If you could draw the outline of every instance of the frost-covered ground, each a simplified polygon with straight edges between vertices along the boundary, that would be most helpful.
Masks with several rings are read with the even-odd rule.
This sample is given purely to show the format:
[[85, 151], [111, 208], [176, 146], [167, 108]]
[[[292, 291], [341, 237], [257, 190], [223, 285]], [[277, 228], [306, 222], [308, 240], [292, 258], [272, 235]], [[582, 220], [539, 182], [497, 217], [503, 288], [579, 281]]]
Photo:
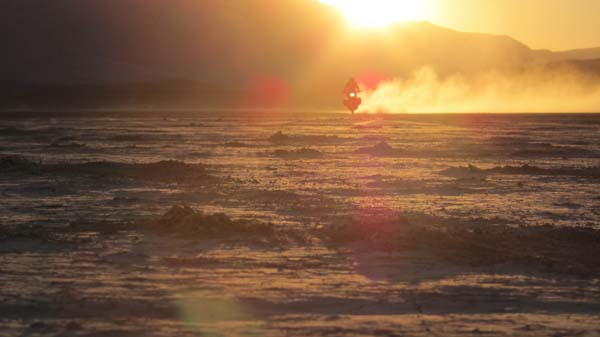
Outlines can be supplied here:
[[4, 116], [0, 124], [0, 335], [33, 336], [287, 336], [448, 336], [473, 334], [539, 336], [600, 336], [600, 192], [600, 115], [445, 115], [349, 116], [345, 114], [250, 112], [92, 114], [88, 117], [60, 114], [39, 118]]

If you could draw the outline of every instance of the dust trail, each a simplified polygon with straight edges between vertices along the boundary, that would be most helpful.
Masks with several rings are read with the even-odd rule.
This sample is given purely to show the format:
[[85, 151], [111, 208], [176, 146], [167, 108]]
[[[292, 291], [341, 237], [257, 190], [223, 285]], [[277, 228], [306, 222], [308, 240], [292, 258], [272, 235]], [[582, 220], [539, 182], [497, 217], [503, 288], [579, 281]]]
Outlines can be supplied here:
[[442, 77], [429, 67], [422, 68], [408, 78], [398, 78], [380, 84], [375, 90], [366, 92], [362, 112], [413, 113], [458, 112], [600, 112], [600, 81], [598, 77], [568, 66], [551, 69], [541, 66], [512, 73], [497, 71], [490, 71], [473, 75], [462, 75], [458, 74], [446, 77]]

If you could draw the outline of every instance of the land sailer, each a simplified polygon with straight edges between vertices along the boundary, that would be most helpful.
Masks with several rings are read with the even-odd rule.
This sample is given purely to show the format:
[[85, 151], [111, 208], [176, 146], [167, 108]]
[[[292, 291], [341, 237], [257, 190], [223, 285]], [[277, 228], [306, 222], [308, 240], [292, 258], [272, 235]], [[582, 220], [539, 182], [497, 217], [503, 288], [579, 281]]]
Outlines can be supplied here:
[[343, 104], [354, 114], [357, 109], [359, 108], [362, 103], [362, 99], [358, 96], [361, 91], [355, 79], [351, 78], [347, 83], [344, 89], [343, 93], [344, 97]]

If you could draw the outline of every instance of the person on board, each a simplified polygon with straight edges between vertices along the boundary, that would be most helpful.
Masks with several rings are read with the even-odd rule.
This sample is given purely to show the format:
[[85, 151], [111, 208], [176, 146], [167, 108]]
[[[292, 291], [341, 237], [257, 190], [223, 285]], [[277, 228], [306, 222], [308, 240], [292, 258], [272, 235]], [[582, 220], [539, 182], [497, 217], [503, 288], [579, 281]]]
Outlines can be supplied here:
[[351, 78], [347, 83], [343, 91], [344, 97], [343, 104], [354, 114], [359, 107], [362, 103], [362, 99], [358, 95], [361, 91], [359, 86], [355, 79]]
[[352, 94], [356, 95], [361, 92], [358, 84], [354, 78], [351, 78], [347, 83], [343, 92], [344, 94], [348, 95], [352, 95]]

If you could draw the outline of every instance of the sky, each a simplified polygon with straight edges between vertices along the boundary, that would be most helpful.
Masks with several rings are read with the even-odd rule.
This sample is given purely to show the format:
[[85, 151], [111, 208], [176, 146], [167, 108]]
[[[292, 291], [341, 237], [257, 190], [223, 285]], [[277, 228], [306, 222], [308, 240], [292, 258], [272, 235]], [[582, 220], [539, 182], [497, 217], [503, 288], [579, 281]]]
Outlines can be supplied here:
[[597, 17], [600, 13], [600, 0], [595, 0], [320, 0], [321, 2], [332, 5], [340, 10], [352, 26], [360, 28], [382, 28], [393, 21], [422, 20], [466, 32], [478, 32], [512, 36], [533, 48], [557, 50], [596, 47], [600, 46], [600, 21]]
[[579, 48], [600, 47], [600, 0], [422, 0], [430, 2], [428, 20], [436, 24], [463, 31], [488, 33], [508, 35], [524, 43], [533, 48], [540, 49], [562, 50]]
[[[374, 46], [366, 48], [340, 45], [338, 37], [351, 30], [344, 29], [343, 18], [320, 2], [333, 3], [341, 11], [353, 3], [360, 3], [353, 10], [355, 20], [372, 22], [389, 21], [393, 13], [404, 19], [418, 19], [461, 31], [490, 33], [510, 36], [534, 48], [558, 50], [600, 46], [600, 0], [234, 0], [229, 1], [187, 0], [5, 0], [0, 2], [0, 39], [4, 45], [0, 57], [0, 82], [80, 82], [141, 81], [161, 79], [202, 78], [213, 83], [220, 81], [230, 83], [259, 72], [297, 76], [303, 65], [314, 69], [346, 62], [348, 69], [340, 69], [340, 77], [360, 66], [355, 66], [373, 59], [370, 66], [394, 70], [394, 74], [413, 68], [415, 62], [405, 62], [417, 50], [423, 50], [418, 45], [406, 46], [423, 40], [438, 51], [439, 58], [418, 56], [429, 63], [455, 63], [471, 53], [490, 49], [473, 43], [459, 44], [463, 51], [457, 51], [443, 33], [429, 30], [434, 36], [406, 36], [407, 41], [401, 41], [399, 35], [388, 41], [373, 41]], [[496, 50], [490, 57], [523, 58], [525, 51], [513, 50], [507, 56]], [[349, 42], [369, 42], [370, 37], [358, 33]], [[451, 54], [457, 60], [448, 60]]]

